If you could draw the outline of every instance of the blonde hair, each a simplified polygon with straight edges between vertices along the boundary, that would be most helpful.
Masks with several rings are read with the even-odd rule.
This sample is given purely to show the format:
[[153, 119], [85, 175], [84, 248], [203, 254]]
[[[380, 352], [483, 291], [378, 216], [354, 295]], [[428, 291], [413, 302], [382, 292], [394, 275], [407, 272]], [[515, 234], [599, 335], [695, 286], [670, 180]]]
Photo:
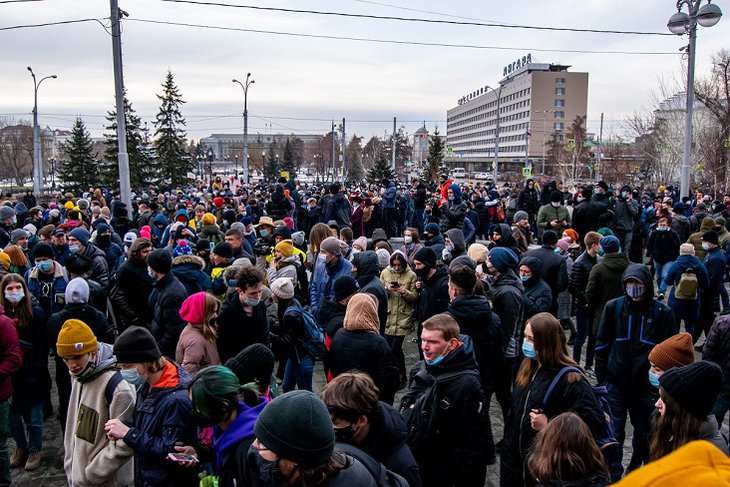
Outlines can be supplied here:
[[204, 321], [202, 324], [202, 333], [205, 339], [212, 342], [215, 342], [217, 337], [217, 327], [213, 320], [214, 316], [218, 314], [220, 307], [220, 301], [213, 295], [206, 292], [204, 304]]

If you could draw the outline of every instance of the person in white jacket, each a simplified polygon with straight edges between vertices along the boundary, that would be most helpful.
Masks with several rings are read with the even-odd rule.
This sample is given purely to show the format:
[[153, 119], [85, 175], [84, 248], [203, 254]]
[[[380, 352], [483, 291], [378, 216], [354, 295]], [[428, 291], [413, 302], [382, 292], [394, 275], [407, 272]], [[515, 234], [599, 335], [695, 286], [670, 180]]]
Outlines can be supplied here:
[[70, 402], [64, 439], [64, 467], [69, 487], [99, 486], [110, 487], [125, 487], [134, 485], [133, 450], [121, 441], [112, 441], [106, 436], [104, 426], [109, 419], [132, 420], [136, 394], [129, 382], [121, 380], [121, 375], [115, 368], [116, 364], [111, 345], [98, 342], [91, 329], [81, 320], [71, 319], [63, 323], [56, 346], [57, 354], [62, 358], [73, 378]]

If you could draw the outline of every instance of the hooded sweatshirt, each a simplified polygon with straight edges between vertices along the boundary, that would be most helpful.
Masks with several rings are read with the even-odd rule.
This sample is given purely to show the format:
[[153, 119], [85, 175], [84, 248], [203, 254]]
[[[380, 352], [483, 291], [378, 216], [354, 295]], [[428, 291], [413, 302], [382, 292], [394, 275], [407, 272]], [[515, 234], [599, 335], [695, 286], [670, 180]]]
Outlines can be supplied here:
[[536, 314], [549, 311], [552, 301], [552, 291], [550, 287], [542, 278], [542, 263], [538, 258], [528, 256], [523, 259], [519, 266], [527, 266], [532, 272], [532, 276], [527, 280], [522, 280], [525, 290], [523, 297], [524, 320], [528, 319]]
[[380, 273], [377, 254], [373, 251], [367, 251], [359, 253], [353, 257], [352, 266], [358, 269], [356, 279], [360, 287], [359, 293], [369, 293], [377, 299], [377, 312], [380, 325], [379, 331], [384, 334], [388, 312], [388, 296], [385, 288], [379, 278]]
[[501, 223], [496, 225], [492, 231], [493, 234], [499, 234], [501, 238], [493, 244], [497, 247], [503, 247], [511, 249], [517, 256], [522, 255], [518, 245], [517, 241], [513, 235], [511, 228], [506, 223]]
[[258, 405], [251, 407], [239, 401], [236, 419], [223, 431], [218, 425], [214, 426], [213, 448], [216, 456], [216, 469], [220, 475], [219, 485], [233, 485], [232, 481], [227, 481], [226, 477], [241, 478], [240, 472], [236, 472], [239, 462], [233, 458], [245, 457], [255, 436], [253, 428], [256, 421], [261, 412], [269, 402], [265, 397], [261, 397]]
[[72, 386], [64, 439], [64, 468], [69, 486], [95, 485], [112, 487], [131, 485], [134, 479], [133, 462], [133, 450], [122, 441], [115, 442], [107, 439], [103, 425], [110, 419], [131, 420], [134, 414], [135, 394], [132, 386], [124, 380], [120, 381], [114, 390], [112, 402], [107, 405], [105, 390], [110, 379], [115, 373], [116, 362], [112, 353], [112, 346], [104, 343], [99, 343], [96, 366], [81, 377], [75, 375]]
[[704, 261], [704, 259], [707, 253], [703, 248], [701, 239], [703, 234], [712, 230], [714, 230], [715, 223], [713, 218], [708, 216], [703, 219], [699, 231], [690, 235], [688, 242], [694, 245], [695, 249], [695, 255], [700, 261]]

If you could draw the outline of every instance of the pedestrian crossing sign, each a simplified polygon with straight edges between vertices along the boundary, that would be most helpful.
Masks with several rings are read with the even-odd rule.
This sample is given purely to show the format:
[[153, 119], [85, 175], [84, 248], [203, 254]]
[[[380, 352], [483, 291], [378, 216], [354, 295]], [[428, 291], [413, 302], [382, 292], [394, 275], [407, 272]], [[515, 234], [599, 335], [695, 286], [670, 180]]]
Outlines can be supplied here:
[[528, 178], [531, 177], [532, 173], [532, 166], [527, 166], [529, 167], [524, 167], [522, 170], [522, 174], [524, 178]]

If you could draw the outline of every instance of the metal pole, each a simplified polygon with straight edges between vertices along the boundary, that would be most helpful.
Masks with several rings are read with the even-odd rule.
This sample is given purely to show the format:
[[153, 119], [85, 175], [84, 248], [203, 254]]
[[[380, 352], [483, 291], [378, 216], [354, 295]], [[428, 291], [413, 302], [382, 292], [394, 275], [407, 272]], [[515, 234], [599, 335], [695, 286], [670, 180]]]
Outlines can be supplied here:
[[529, 161], [529, 139], [530, 135], [529, 128], [529, 121], [527, 124], [525, 136], [525, 167], [528, 167]]
[[118, 143], [118, 160], [121, 201], [126, 204], [128, 211], [131, 211], [131, 187], [129, 169], [129, 157], [127, 151], [126, 122], [125, 120], [124, 99], [123, 71], [121, 39], [120, 18], [123, 13], [119, 8], [117, 0], [110, 0], [111, 14], [112, 39], [116, 105], [117, 131]]
[[393, 120], [393, 127], [392, 148], [392, 160], [391, 162], [392, 166], [394, 172], [396, 168], [396, 117], [394, 117]]
[[33, 75], [34, 85], [34, 98], [33, 121], [33, 194], [39, 196], [41, 192], [41, 186], [39, 166], [40, 166], [40, 130], [38, 125], [37, 104], [37, 100], [38, 86], [35, 82], [35, 75]]
[[499, 156], [499, 141], [500, 119], [500, 113], [501, 93], [503, 86], [500, 82], [499, 90], [497, 92], [497, 112], [496, 116], [495, 137], [494, 157], [493, 178], [495, 185], [496, 185], [498, 178], [499, 170], [498, 166]]
[[691, 156], [692, 134], [692, 120], [694, 100], [694, 85], [695, 55], [696, 35], [697, 25], [696, 16], [699, 3], [698, 1], [693, 11], [690, 4], [690, 23], [689, 27], [688, 64], [686, 104], [684, 154], [681, 172], [681, 192], [680, 196], [690, 196], [690, 170]]
[[346, 135], [346, 130], [345, 126], [346, 120], [343, 116], [342, 123], [342, 168], [341, 181], [344, 186], [345, 179], [345, 175], [346, 153], [346, 146], [347, 142]]
[[336, 143], [335, 126], [333, 120], [331, 125], [332, 143], [332, 172], [333, 182], [335, 181], [336, 163]]
[[[243, 172], [244, 184], [248, 186], [249, 180], [249, 174], [248, 151], [248, 123], [247, 100], [247, 90], [244, 90], [244, 110], [243, 114], [244, 120], [244, 129], [243, 152]], [[236, 174], [237, 172], [237, 163], [236, 165]]]
[[596, 162], [598, 168], [595, 171], [595, 179], [600, 182], [600, 173], [602, 168], [601, 163], [602, 165], [602, 138], [604, 117], [604, 113], [601, 113], [599, 136], [597, 147]]
[[542, 166], [541, 175], [545, 176], [545, 166], [546, 162], [545, 145], [546, 123], [547, 115], [547, 111], [543, 111], [543, 122], [542, 145]]

